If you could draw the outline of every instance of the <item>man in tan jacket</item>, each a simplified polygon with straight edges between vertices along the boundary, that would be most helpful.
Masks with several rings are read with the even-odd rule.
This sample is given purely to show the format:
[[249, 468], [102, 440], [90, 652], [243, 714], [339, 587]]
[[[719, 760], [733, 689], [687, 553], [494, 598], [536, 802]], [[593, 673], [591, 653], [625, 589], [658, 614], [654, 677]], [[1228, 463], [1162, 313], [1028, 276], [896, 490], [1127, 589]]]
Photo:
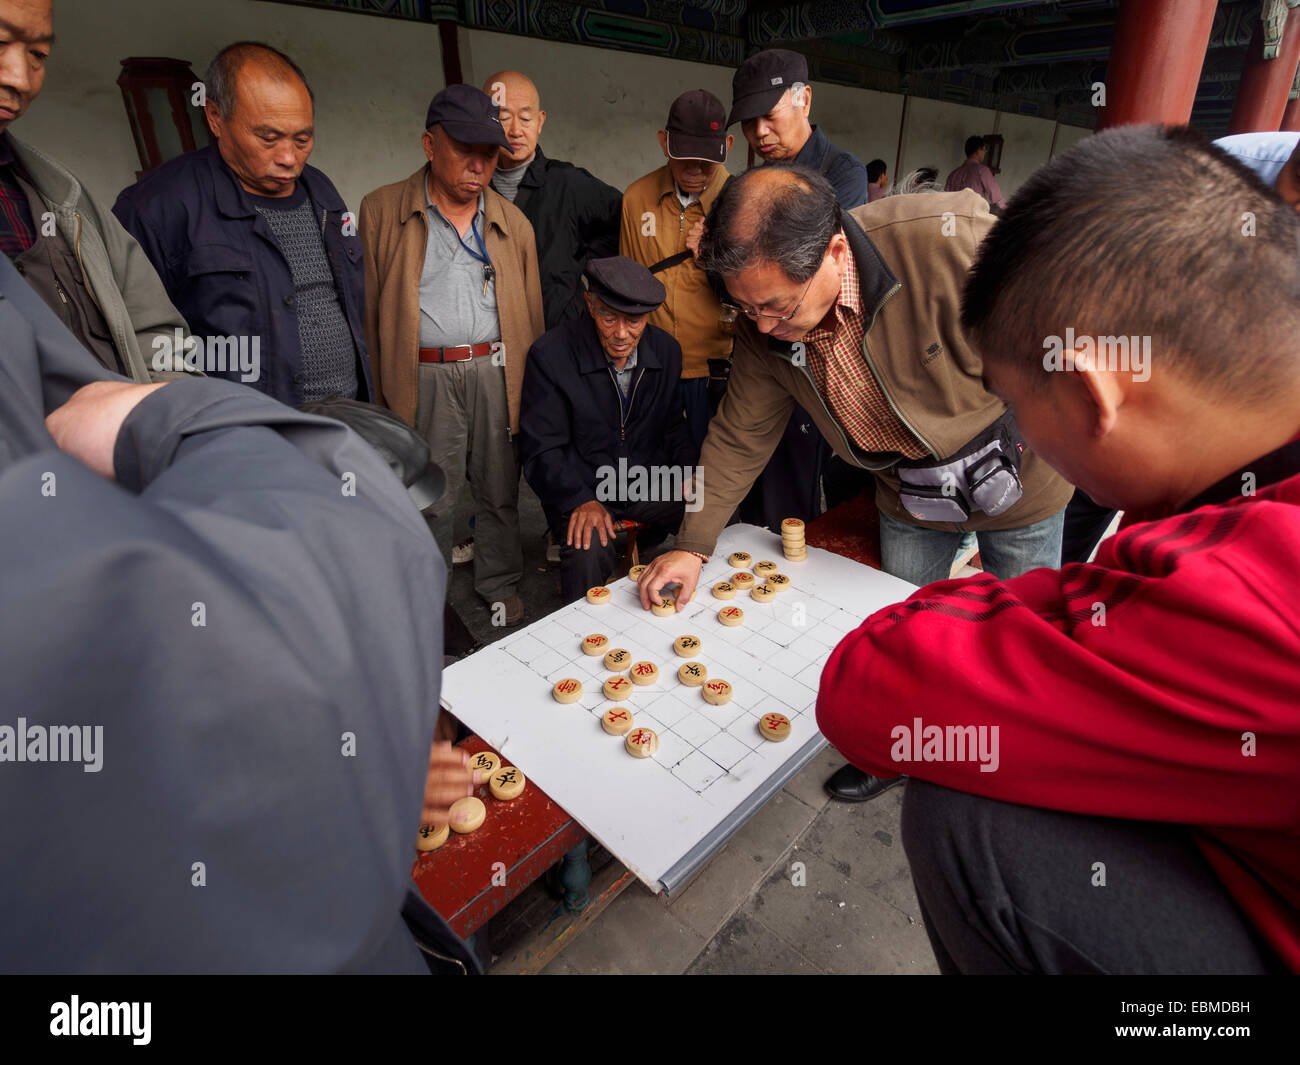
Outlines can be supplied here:
[[517, 592], [523, 566], [517, 507], [519, 405], [527, 350], [545, 329], [534, 233], [525, 215], [489, 187], [499, 148], [509, 147], [492, 100], [472, 85], [451, 85], [431, 101], [422, 142], [429, 163], [406, 180], [372, 191], [361, 204], [360, 233], [365, 246], [366, 338], [371, 354], [376, 397], [428, 439], [432, 459], [447, 473], [448, 490], [428, 522], [450, 566], [456, 489], [468, 479], [475, 510], [475, 591], [492, 607], [494, 624], [517, 624], [525, 610]]
[[725, 109], [720, 100], [703, 89], [679, 95], [670, 108], [666, 127], [657, 133], [667, 164], [632, 183], [623, 196], [619, 253], [647, 267], [667, 289], [667, 299], [651, 314], [650, 323], [670, 333], [682, 347], [682, 391], [691, 435], [697, 447], [703, 440], [711, 413], [708, 395], [709, 360], [729, 357], [733, 337], [722, 322], [722, 302], [692, 253], [705, 216], [729, 177], [724, 162], [734, 140], [725, 130]]
[[[685, 606], [722, 529], [777, 445], [794, 402], [808, 410], [835, 451], [847, 462], [876, 472], [883, 570], [917, 585], [946, 578], [964, 532], [976, 532], [985, 569], [1003, 580], [1059, 561], [1063, 510], [1072, 486], [1021, 443], [1004, 404], [983, 383], [982, 362], [960, 330], [960, 295], [977, 247], [994, 222], [983, 199], [971, 192], [892, 197], [842, 213], [830, 183], [810, 169], [770, 165], [731, 180], [710, 213], [701, 245], [702, 265], [720, 274], [741, 310], [729, 389], [711, 425], [701, 454], [703, 506], [685, 517], [674, 550], [655, 559], [639, 581], [644, 606], [670, 582], [682, 585], [677, 602]], [[864, 802], [892, 785], [846, 765], [826, 785], [835, 798]]]

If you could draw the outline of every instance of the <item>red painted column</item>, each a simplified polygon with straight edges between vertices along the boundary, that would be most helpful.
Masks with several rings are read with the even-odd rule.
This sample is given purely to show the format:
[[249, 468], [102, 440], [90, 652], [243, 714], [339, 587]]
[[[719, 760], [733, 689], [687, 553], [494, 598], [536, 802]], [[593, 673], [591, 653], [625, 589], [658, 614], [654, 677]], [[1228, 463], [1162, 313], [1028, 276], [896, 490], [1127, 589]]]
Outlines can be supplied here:
[[1121, 0], [1106, 73], [1106, 105], [1096, 129], [1139, 123], [1185, 124], [1190, 118], [1218, 0]]
[[1229, 126], [1229, 134], [1279, 130], [1300, 58], [1300, 16], [1292, 9], [1286, 19], [1277, 58], [1268, 61], [1262, 57], [1263, 39], [1263, 24], [1256, 25], [1248, 51]]

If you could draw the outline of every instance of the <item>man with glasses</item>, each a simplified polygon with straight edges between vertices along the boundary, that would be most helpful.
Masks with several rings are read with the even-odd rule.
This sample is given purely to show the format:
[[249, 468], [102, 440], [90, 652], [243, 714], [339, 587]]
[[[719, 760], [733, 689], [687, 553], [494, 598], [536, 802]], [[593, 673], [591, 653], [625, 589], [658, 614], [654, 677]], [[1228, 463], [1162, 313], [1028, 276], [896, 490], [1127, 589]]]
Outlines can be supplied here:
[[721, 298], [693, 254], [699, 227], [729, 176], [724, 164], [734, 138], [725, 132], [725, 110], [719, 98], [702, 89], [681, 94], [671, 105], [665, 129], [657, 133], [667, 164], [635, 181], [623, 195], [619, 253], [647, 267], [665, 285], [666, 299], [652, 314], [649, 322], [671, 334], [682, 348], [682, 390], [690, 430], [697, 447], [702, 442], [712, 413], [708, 395], [709, 359], [724, 360], [731, 354], [733, 322], [725, 316]]
[[[720, 274], [746, 317], [738, 326], [730, 386], [705, 441], [700, 459], [704, 486], [699, 509], [686, 515], [672, 551], [655, 560], [639, 580], [645, 606], [670, 583], [681, 584], [678, 604], [687, 602], [723, 527], [776, 446], [795, 402], [807, 409], [836, 452], [849, 463], [876, 473], [883, 570], [919, 586], [945, 578], [964, 532], [977, 533], [985, 570], [1004, 580], [1036, 567], [1059, 565], [1061, 513], [1071, 494], [1070, 485], [1021, 443], [1007, 407], [983, 384], [981, 359], [966, 342], [959, 320], [962, 286], [978, 245], [995, 222], [983, 200], [971, 191], [888, 198], [844, 214], [827, 180], [803, 167], [770, 166], [750, 171], [728, 184], [709, 215], [700, 251], [704, 267]], [[861, 802], [894, 785], [846, 765], [826, 785], [834, 797]]]

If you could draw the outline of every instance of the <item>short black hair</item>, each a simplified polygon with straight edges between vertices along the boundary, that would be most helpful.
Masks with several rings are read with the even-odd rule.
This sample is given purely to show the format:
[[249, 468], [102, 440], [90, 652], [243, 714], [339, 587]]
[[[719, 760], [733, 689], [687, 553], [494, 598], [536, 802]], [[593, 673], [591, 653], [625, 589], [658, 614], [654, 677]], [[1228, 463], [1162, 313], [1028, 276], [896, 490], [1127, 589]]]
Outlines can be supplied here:
[[1033, 388], [1046, 385], [1045, 349], [1071, 327], [1078, 337], [1151, 337], [1151, 365], [1183, 373], [1215, 394], [1247, 401], [1269, 395], [1288, 371], [1295, 374], [1300, 343], [1300, 217], [1250, 170], [1188, 127], [1123, 126], [1094, 134], [1043, 166], [1022, 184], [978, 251], [963, 294], [961, 324], [984, 360], [1014, 367]]
[[985, 138], [980, 135], [972, 135], [966, 139], [964, 147], [965, 156], [969, 157], [981, 148], [985, 146]]
[[700, 263], [704, 269], [727, 277], [764, 262], [776, 263], [790, 280], [799, 283], [808, 282], [820, 266], [832, 238], [842, 227], [842, 214], [834, 189], [820, 173], [794, 164], [766, 164], [729, 179], [720, 192], [706, 220], [704, 235], [700, 243]]
[[296, 77], [306, 88], [314, 108], [314, 93], [302, 69], [287, 55], [265, 43], [253, 41], [240, 41], [226, 46], [213, 58], [206, 71], [204, 85], [207, 98], [213, 102], [219, 115], [228, 119], [234, 111], [236, 100], [236, 87], [239, 72], [245, 63], [259, 54], [271, 57], [268, 69], [279, 76], [276, 80], [285, 81], [290, 76]]
[[866, 169], [867, 175], [869, 182], [876, 182], [887, 170], [887, 163], [882, 159], [877, 158], [868, 163]]

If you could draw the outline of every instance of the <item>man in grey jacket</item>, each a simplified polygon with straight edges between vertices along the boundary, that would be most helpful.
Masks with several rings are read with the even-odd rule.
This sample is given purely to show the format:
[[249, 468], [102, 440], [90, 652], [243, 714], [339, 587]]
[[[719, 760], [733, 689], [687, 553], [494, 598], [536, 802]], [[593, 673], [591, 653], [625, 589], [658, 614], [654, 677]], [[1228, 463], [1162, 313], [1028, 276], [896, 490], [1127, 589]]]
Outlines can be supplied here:
[[141, 383], [172, 378], [185, 368], [171, 357], [188, 331], [146, 255], [109, 210], [101, 209], [73, 174], [51, 157], [17, 140], [8, 130], [41, 91], [53, 38], [52, 0], [0, 0], [0, 248], [46, 303], [103, 366]]
[[477, 971], [476, 961], [416, 891], [410, 873], [418, 825], [471, 785], [462, 757], [430, 752], [439, 703], [444, 565], [408, 492], [376, 452], [340, 423], [296, 411], [239, 384], [205, 378], [139, 386], [104, 370], [80, 347], [6, 260], [0, 257], [0, 583], [0, 672], [6, 690], [0, 715], [0, 904], [0, 972], [376, 972]]

